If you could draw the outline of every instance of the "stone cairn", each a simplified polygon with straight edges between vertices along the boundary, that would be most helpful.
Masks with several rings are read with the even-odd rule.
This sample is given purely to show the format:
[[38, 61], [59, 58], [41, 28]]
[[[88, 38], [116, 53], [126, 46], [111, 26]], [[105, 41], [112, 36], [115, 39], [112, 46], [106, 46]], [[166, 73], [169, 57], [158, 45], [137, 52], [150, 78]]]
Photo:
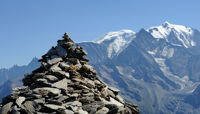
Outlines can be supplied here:
[[138, 114], [139, 112], [136, 105], [131, 104], [127, 103], [118, 95], [119, 91], [118, 89], [112, 87], [108, 87], [97, 75], [97, 73], [92, 66], [88, 65], [89, 60], [83, 56], [88, 54], [81, 46], [77, 45], [72, 41], [67, 33], [65, 33], [62, 40], [57, 40], [58, 43], [56, 47], [52, 47], [39, 61], [41, 62], [41, 67], [35, 70], [30, 74], [26, 74], [23, 80], [24, 85], [23, 87], [15, 88], [13, 89], [13, 93], [4, 97], [0, 106], [0, 114]]

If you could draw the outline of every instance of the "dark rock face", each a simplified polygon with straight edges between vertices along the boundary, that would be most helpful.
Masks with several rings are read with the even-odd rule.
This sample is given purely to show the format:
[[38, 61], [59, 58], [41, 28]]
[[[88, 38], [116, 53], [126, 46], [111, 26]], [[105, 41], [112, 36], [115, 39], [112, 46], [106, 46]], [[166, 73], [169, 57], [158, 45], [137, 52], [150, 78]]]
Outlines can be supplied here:
[[70, 39], [68, 34], [64, 33], [63, 40], [58, 40], [58, 45], [50, 49], [47, 54], [43, 55], [39, 61], [41, 62], [41, 66], [30, 74], [26, 74], [24, 80], [23, 78], [24, 87], [16, 88], [13, 89], [15, 92], [3, 98], [0, 107], [0, 113], [3, 114], [11, 113], [18, 114], [28, 113], [29, 114], [36, 113], [40, 114], [44, 113], [61, 114], [75, 114], [73, 113], [86, 114], [92, 113], [101, 114], [115, 114], [119, 113], [128, 114], [135, 114], [140, 113], [136, 105], [130, 104], [125, 102], [119, 95], [119, 90], [115, 88], [109, 87], [97, 76], [97, 72], [94, 70], [92, 66], [88, 65], [89, 60], [83, 56], [87, 54], [80, 45], [75, 46], [74, 42]]

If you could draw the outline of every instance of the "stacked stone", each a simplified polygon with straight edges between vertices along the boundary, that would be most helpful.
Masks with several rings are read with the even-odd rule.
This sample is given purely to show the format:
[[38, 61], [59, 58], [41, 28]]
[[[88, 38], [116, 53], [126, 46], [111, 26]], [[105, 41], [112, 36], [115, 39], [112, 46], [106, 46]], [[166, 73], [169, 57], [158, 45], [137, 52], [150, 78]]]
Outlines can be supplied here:
[[136, 108], [137, 106], [132, 104], [126, 103], [118, 94], [119, 90], [115, 88], [109, 87], [97, 76], [97, 72], [94, 70], [92, 66], [88, 65], [89, 60], [83, 56], [87, 55], [87, 54], [80, 45], [75, 46], [75, 43], [70, 39], [68, 34], [64, 33], [63, 40], [58, 40], [58, 43], [56, 47], [52, 47], [39, 61], [41, 61], [41, 67], [35, 70], [30, 74], [26, 74], [24, 80], [23, 78], [24, 87], [16, 88], [13, 89], [15, 92], [3, 98], [1, 106], [0, 105], [1, 114], [43, 114], [47, 113], [54, 114], [114, 114], [120, 113], [125, 114], [136, 114], [140, 111]]

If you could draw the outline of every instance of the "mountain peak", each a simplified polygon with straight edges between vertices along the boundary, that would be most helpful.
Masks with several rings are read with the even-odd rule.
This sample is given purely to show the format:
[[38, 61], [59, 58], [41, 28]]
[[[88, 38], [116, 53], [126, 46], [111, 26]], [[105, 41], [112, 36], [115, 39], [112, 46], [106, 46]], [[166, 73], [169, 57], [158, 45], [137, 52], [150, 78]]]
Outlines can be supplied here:
[[109, 58], [113, 58], [114, 56], [119, 54], [122, 50], [123, 49], [128, 46], [129, 43], [131, 42], [135, 35], [135, 34], [136, 33], [131, 30], [119, 30], [121, 31], [110, 32], [105, 35], [94, 41], [94, 43], [98, 43], [99, 44], [104, 43], [108, 45], [108, 50], [107, 48], [108, 56]]
[[119, 36], [121, 36], [125, 34], [134, 34], [136, 33], [131, 30], [124, 29], [124, 30], [117, 31], [109, 32], [106, 34], [102, 36], [93, 42], [98, 43], [99, 43], [99, 44], [107, 40], [111, 40], [117, 38]]
[[180, 33], [192, 34], [191, 31], [192, 33], [192, 28], [188, 27], [187, 27], [183, 25], [172, 24], [166, 21], [166, 22], [159, 26], [156, 27], [162, 27], [166, 29], [167, 29], [171, 30], [169, 29], [174, 30]]
[[165, 26], [165, 28], [170, 26], [171, 24], [169, 22], [165, 21], [162, 25], [164, 28]]
[[171, 24], [167, 21], [165, 21], [164, 24]]
[[[177, 45], [181, 45], [187, 48], [190, 47], [195, 46], [195, 42], [193, 41], [191, 37], [192, 37], [193, 33], [193, 29], [185, 26], [181, 25], [170, 24], [170, 23], [166, 21], [166, 22], [159, 26], [151, 27], [150, 29], [146, 30], [153, 35], [151, 36], [154, 36], [154, 38], [162, 39], [166, 39], [169, 42], [173, 44], [177, 44], [178, 41], [180, 43]], [[171, 35], [176, 36], [172, 38], [170, 38], [168, 37]]]
[[143, 28], [141, 29], [140, 29], [138, 33], [143, 32], [148, 32]]
[[39, 66], [40, 65], [38, 61], [38, 58], [34, 57], [28, 65], [29, 66]]

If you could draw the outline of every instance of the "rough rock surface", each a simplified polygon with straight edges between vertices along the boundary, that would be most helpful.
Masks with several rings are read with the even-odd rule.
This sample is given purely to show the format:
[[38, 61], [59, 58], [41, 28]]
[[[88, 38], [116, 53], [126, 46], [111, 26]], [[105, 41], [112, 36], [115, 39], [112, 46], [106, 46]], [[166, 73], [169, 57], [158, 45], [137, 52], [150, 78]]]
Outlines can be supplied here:
[[138, 114], [139, 112], [136, 105], [130, 104], [125, 102], [118, 94], [119, 90], [115, 88], [109, 87], [97, 76], [97, 72], [94, 70], [92, 66], [88, 65], [89, 60], [83, 56], [88, 54], [84, 51], [82, 47], [78, 45], [76, 46], [67, 33], [65, 33], [62, 40], [58, 40], [58, 44], [56, 47], [52, 47], [39, 61], [41, 61], [41, 67], [35, 70], [30, 74], [26, 74], [23, 80], [24, 86], [19, 88], [14, 88], [12, 94], [8, 95], [2, 99], [2, 103], [0, 105], [0, 114], [31, 114], [35, 113], [40, 114], [48, 113], [53, 114], [96, 114]]

